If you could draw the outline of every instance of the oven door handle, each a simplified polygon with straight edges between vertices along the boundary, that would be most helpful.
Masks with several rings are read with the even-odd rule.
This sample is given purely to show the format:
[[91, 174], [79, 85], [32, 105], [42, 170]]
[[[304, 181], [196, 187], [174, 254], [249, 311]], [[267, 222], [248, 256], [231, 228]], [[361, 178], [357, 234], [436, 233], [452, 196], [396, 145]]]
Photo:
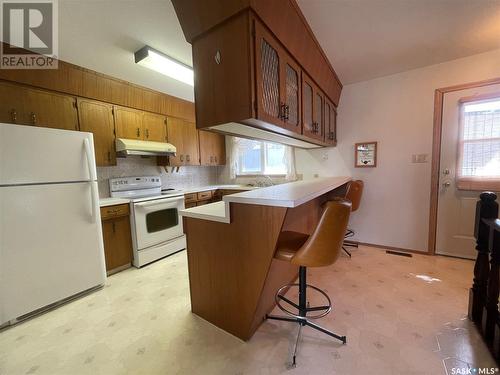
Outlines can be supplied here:
[[155, 200], [143, 202], [140, 202], [133, 204], [137, 207], [145, 207], [154, 206], [167, 203], [172, 203], [178, 201], [180, 201], [184, 199], [184, 197], [179, 197], [181, 198], [175, 198], [165, 199]]

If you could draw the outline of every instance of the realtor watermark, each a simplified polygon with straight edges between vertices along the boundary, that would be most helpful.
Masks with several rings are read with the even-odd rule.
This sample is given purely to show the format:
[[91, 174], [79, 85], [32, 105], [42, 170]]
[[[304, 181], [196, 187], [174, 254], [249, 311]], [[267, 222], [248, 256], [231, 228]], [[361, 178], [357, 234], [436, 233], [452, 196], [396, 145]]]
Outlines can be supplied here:
[[499, 371], [499, 368], [495, 367], [472, 367], [472, 368], [467, 366], [467, 367], [460, 368], [462, 367], [457, 367], [451, 368], [451, 372], [449, 373], [452, 375], [482, 375], [480, 374], [489, 375], [498, 375]]
[[0, 69], [57, 69], [58, 41], [58, 13], [57, 0], [0, 0], [0, 7], [1, 33], [0, 38], [2, 42], [0, 52]]

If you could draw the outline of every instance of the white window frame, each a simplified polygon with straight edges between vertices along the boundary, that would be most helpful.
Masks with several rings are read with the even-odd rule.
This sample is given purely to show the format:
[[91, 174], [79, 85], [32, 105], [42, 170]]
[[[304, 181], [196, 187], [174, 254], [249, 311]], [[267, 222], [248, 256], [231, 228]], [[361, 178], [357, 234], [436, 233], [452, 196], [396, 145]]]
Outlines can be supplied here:
[[[270, 142], [259, 140], [252, 140], [252, 141], [261, 143], [261, 156], [260, 160], [261, 160], [260, 170], [258, 172], [252, 171], [254, 172], [246, 172], [242, 171], [243, 162], [238, 149], [238, 169], [235, 177], [256, 177], [260, 176], [279, 177], [285, 177], [287, 173], [275, 173], [277, 174], [269, 173], [265, 173], [266, 164], [267, 158], [267, 149], [266, 145], [274, 142]], [[287, 147], [284, 144], [283, 147]]]
[[460, 99], [459, 114], [460, 117], [458, 147], [456, 169], [456, 185], [459, 190], [465, 190], [476, 191], [485, 190], [500, 191], [500, 177], [494, 176], [462, 176], [462, 170], [464, 146], [465, 143], [476, 142], [483, 142], [495, 140], [499, 138], [488, 138], [476, 139], [472, 141], [468, 141], [464, 140], [464, 129], [465, 125], [464, 121], [465, 111], [465, 106], [468, 105], [479, 104], [494, 101], [500, 101], [500, 93], [495, 93], [469, 98], [464, 98]]

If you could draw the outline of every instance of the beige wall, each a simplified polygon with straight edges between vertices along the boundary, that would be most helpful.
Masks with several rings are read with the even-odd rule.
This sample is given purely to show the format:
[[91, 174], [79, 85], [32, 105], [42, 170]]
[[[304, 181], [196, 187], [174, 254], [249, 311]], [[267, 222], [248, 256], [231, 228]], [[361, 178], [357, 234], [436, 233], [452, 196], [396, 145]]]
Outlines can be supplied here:
[[[372, 80], [345, 86], [343, 90], [339, 107], [338, 126], [339, 146], [335, 148], [310, 151], [296, 150], [298, 173], [302, 173], [306, 179], [315, 175], [337, 175], [348, 174], [365, 181], [365, 191], [360, 209], [351, 217], [351, 226], [356, 232], [356, 237], [359, 241], [409, 249], [427, 251], [430, 184], [434, 92], [436, 88], [500, 77], [500, 49], [490, 52]], [[354, 168], [354, 143], [363, 141], [378, 141], [378, 166], [374, 168]], [[412, 154], [429, 154], [429, 163], [412, 164]]]

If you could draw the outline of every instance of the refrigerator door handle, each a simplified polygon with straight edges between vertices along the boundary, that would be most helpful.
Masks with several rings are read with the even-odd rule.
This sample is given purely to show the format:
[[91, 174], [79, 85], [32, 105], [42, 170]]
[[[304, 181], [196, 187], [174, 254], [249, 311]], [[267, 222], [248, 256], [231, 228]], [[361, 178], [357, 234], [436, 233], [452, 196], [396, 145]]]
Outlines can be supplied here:
[[97, 178], [95, 175], [95, 169], [93, 168], [92, 157], [92, 152], [88, 138], [84, 138], [84, 145], [87, 162], [89, 172], [90, 180], [93, 181], [97, 180]]
[[91, 191], [91, 218], [93, 223], [97, 223], [97, 218], [96, 207], [97, 205], [96, 200], [96, 196], [97, 192], [95, 190], [95, 185], [94, 180], [96, 180], [96, 176], [94, 176], [94, 169], [92, 163], [92, 157], [90, 144], [88, 139], [86, 137], [84, 140], [84, 146], [89, 172], [90, 180], [89, 180]]

